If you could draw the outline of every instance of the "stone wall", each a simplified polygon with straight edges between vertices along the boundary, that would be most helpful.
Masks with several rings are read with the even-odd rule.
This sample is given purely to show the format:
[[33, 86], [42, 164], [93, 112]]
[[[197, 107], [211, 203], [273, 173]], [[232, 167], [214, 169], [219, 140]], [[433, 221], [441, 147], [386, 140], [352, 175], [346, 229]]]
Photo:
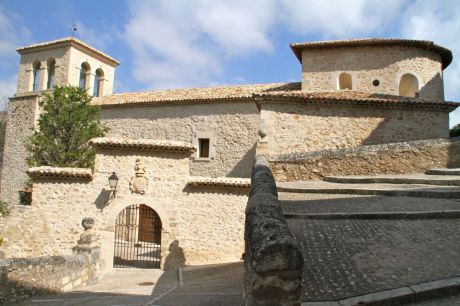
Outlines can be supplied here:
[[17, 204], [19, 196], [18, 191], [23, 189], [28, 179], [26, 172], [28, 168], [26, 161], [28, 154], [24, 146], [28, 137], [33, 133], [37, 111], [39, 95], [33, 95], [11, 98], [8, 106], [6, 131], [1, 180], [1, 198], [11, 204]]
[[258, 138], [258, 132], [260, 124], [259, 112], [254, 102], [241, 102], [237, 103], [222, 103], [182, 105], [145, 106], [113, 107], [103, 107], [101, 114], [102, 123], [109, 129], [108, 136], [115, 137], [125, 137], [135, 139], [149, 138], [186, 141], [193, 144], [197, 134], [210, 134], [214, 140], [214, 147], [210, 149], [215, 152], [214, 157], [208, 160], [204, 159], [199, 160], [192, 158], [190, 168], [190, 175], [217, 177], [227, 176], [234, 177], [249, 177], [252, 164], [255, 154], [255, 144]]
[[97, 253], [91, 256], [81, 255], [57, 256], [51, 256], [24, 258], [20, 258], [0, 259], [0, 304], [5, 305], [18, 302], [29, 297], [42, 294], [61, 292], [95, 283], [99, 280], [99, 275], [95, 274], [98, 269], [99, 259]]
[[[224, 186], [189, 186], [189, 152], [166, 152], [147, 150], [97, 148], [94, 172], [92, 178], [51, 177], [33, 178], [33, 200], [31, 206], [14, 206], [10, 216], [6, 220], [6, 228], [3, 234], [6, 238], [2, 247], [7, 257], [14, 256], [18, 257], [71, 254], [74, 245], [80, 233], [80, 223], [82, 218], [89, 217], [95, 220], [94, 230], [97, 242], [101, 249], [101, 258], [111, 267], [114, 251], [114, 231], [116, 218], [121, 211], [131, 205], [144, 204], [153, 209], [161, 219], [162, 225], [161, 251], [162, 259], [162, 268], [174, 268], [185, 265], [217, 263], [240, 260], [243, 249], [243, 235], [244, 209], [247, 198], [247, 188]], [[140, 159], [145, 166], [145, 176], [148, 180], [148, 186], [144, 194], [135, 193], [130, 188], [130, 181], [135, 175], [136, 159]], [[119, 179], [115, 198], [109, 188], [108, 178], [115, 171]]]
[[[442, 68], [440, 55], [420, 48], [390, 46], [380, 47], [375, 46], [371, 47], [336, 48], [318, 49], [305, 49], [302, 53], [302, 91], [329, 91], [339, 89], [338, 80], [341, 72], [348, 72], [352, 78], [352, 90], [399, 95], [399, 85], [402, 74], [410, 73], [417, 77], [420, 90], [420, 97], [435, 100], [444, 100], [443, 89]], [[379, 86], [373, 86], [373, 80], [379, 80]]]
[[363, 106], [305, 103], [262, 103], [261, 108], [261, 118], [264, 123], [268, 134], [267, 138], [270, 155], [274, 155], [322, 150], [347, 148], [366, 145], [448, 137], [448, 112], [444, 110], [437, 111], [412, 108], [387, 108], [379, 106]]
[[290, 305], [300, 305], [301, 291], [301, 283], [303, 267], [303, 258], [298, 245], [289, 230], [277, 196], [276, 185], [266, 159], [262, 156], [257, 156], [253, 169], [251, 184], [251, 190], [246, 210], [245, 233], [245, 251], [244, 264], [245, 268], [244, 287], [245, 305], [263, 305], [267, 306]]
[[246, 207], [248, 188], [205, 186], [188, 186], [184, 192], [181, 205], [178, 210], [177, 223], [177, 234], [176, 239], [185, 251], [186, 264], [203, 264], [211, 262], [234, 262], [240, 260], [244, 251], [244, 211]]
[[320, 151], [272, 156], [270, 163], [277, 181], [292, 181], [299, 180], [320, 179], [325, 176], [336, 175], [362, 175], [385, 174], [422, 173], [431, 168], [442, 167], [460, 167], [460, 137], [450, 139], [439, 139], [387, 144], [357, 147], [348, 149]]

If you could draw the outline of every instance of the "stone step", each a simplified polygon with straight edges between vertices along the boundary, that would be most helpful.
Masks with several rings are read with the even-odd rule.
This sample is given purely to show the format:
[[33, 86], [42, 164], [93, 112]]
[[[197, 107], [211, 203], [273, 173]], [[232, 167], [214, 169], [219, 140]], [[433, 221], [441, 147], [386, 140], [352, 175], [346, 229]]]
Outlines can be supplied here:
[[426, 173], [426, 174], [431, 175], [459, 175], [460, 177], [460, 168], [437, 168], [433, 169], [429, 169]]
[[411, 184], [387, 184], [383, 183], [357, 184], [337, 183], [321, 181], [297, 181], [295, 182], [277, 182], [277, 190], [280, 192], [307, 193], [332, 194], [344, 194], [367, 195], [375, 195], [407, 197], [443, 198], [454, 199], [460, 199], [460, 187], [454, 186], [450, 186], [434, 187], [433, 185]]
[[415, 174], [410, 174], [408, 175], [386, 175], [364, 176], [327, 176], [323, 178], [324, 181], [338, 183], [363, 184], [381, 183], [396, 184], [418, 184], [429, 185], [452, 186], [460, 186], [460, 175], [437, 175]]

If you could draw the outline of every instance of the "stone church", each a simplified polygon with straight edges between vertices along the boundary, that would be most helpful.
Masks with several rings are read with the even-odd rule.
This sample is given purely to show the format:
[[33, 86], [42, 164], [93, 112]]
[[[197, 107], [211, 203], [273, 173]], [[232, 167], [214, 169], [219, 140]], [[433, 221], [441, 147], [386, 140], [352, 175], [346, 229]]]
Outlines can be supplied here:
[[[393, 39], [367, 39], [295, 43], [290, 46], [300, 63], [299, 82], [166, 90], [112, 94], [117, 60], [73, 37], [18, 48], [20, 59], [17, 92], [10, 100], [7, 112], [7, 125], [1, 177], [1, 198], [12, 206], [12, 214], [5, 220], [4, 242], [1, 247], [6, 257], [19, 257], [70, 254], [81, 232], [81, 219], [90, 217], [95, 220], [94, 230], [107, 267], [173, 268], [177, 266], [216, 263], [240, 260], [244, 247], [243, 232], [244, 214], [250, 182], [249, 177], [256, 153], [265, 154], [271, 162], [287, 156], [321, 155], [325, 152], [370, 147], [377, 145], [448, 137], [449, 114], [459, 104], [444, 101], [443, 71], [452, 62], [452, 52], [429, 41]], [[101, 121], [108, 131], [105, 137], [92, 139], [90, 143], [97, 150], [94, 169], [42, 167], [27, 168], [24, 144], [32, 132], [40, 115], [39, 99], [55, 85], [82, 86], [93, 98], [92, 103], [101, 108]], [[289, 166], [273, 168], [278, 180], [321, 178], [321, 166], [318, 162], [313, 169], [296, 166], [300, 176], [288, 176]]]

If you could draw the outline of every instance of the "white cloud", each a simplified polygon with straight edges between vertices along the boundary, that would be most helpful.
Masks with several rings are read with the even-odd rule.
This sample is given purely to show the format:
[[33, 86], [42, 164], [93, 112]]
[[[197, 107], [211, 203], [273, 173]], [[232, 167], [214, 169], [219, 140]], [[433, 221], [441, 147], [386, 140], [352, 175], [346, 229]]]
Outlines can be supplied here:
[[113, 26], [109, 26], [101, 25], [96, 29], [89, 27], [85, 24], [80, 21], [75, 23], [77, 30], [76, 37], [82, 40], [90, 45], [95, 47], [101, 50], [107, 49], [108, 45], [120, 36], [120, 31]]
[[381, 1], [359, 0], [335, 1], [300, 0], [280, 0], [282, 5], [283, 23], [287, 24], [292, 32], [303, 34], [315, 34], [321, 37], [328, 38], [352, 38], [357, 36], [366, 35], [373, 32], [382, 32], [378, 29], [385, 23], [389, 23], [393, 21], [404, 2], [403, 0], [391, 0]]
[[25, 38], [29, 37], [30, 34], [28, 30], [23, 24], [21, 19], [17, 16], [8, 12], [0, 6], [0, 57], [4, 58], [9, 57], [16, 55], [15, 49], [17, 48], [19, 43]]
[[[431, 1], [417, 1], [411, 4], [404, 13], [402, 20], [404, 20], [401, 30], [402, 35], [409, 38], [431, 40], [438, 44], [449, 48], [453, 53], [454, 59], [452, 63], [444, 72], [443, 76], [444, 80], [445, 96], [446, 100], [460, 101], [460, 93], [457, 88], [460, 88], [460, 41], [455, 33], [460, 33], [460, 7], [457, 0], [453, 0], [439, 1], [433, 0]], [[457, 111], [451, 114], [451, 126], [460, 123], [460, 111]]]
[[142, 1], [133, 1], [129, 2], [131, 17], [125, 28], [125, 36], [134, 54], [134, 70], [133, 74], [136, 80], [145, 84], [150, 88], [162, 88], [205, 85], [216, 81], [212, 80], [221, 72], [222, 62], [229, 56], [240, 56], [250, 53], [261, 51], [270, 52], [273, 47], [268, 35], [269, 29], [272, 23], [273, 8], [259, 9], [261, 7], [271, 7], [271, 3], [260, 0], [248, 2], [242, 0], [228, 1], [214, 1], [200, 0], [191, 2], [187, 1], [176, 2], [170, 1], [158, 1], [154, 3]]
[[369, 0], [330, 1], [302, 0], [235, 0], [231, 1], [223, 0], [170, 1], [164, 0], [153, 2], [135, 0], [128, 3], [131, 16], [124, 30], [125, 38], [133, 52], [133, 77], [150, 88], [158, 88], [205, 85], [215, 83], [229, 58], [249, 56], [262, 52], [268, 53], [273, 51], [274, 46], [273, 37], [278, 27], [288, 28], [292, 33], [303, 34], [314, 34], [321, 33], [321, 37], [351, 37], [370, 33], [381, 27], [383, 23], [391, 21], [389, 17], [402, 6], [403, 0], [390, 0], [379, 3]]
[[23, 42], [29, 38], [30, 33], [19, 16], [6, 11], [1, 5], [0, 8], [0, 69], [2, 70], [3, 76], [0, 80], [0, 111], [4, 108], [8, 97], [12, 96], [16, 90], [17, 75], [14, 73], [8, 74], [12, 71], [16, 72], [17, 70], [18, 56], [15, 49], [19, 47]]
[[9, 78], [4, 80], [0, 79], [0, 111], [2, 111], [6, 106], [9, 97], [13, 96], [16, 90], [17, 80], [17, 75], [14, 75]]

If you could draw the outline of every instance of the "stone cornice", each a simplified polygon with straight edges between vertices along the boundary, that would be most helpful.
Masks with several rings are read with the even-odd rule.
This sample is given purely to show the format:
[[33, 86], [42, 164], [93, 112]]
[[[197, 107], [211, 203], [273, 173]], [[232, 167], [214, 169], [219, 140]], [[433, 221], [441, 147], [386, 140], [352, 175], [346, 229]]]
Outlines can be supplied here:
[[71, 179], [92, 179], [92, 170], [89, 168], [80, 168], [62, 167], [58, 167], [43, 166], [37, 167], [29, 168], [27, 172], [33, 178], [50, 178]]
[[189, 178], [187, 184], [191, 186], [221, 186], [226, 187], [249, 188], [251, 185], [251, 180], [248, 178], [242, 178], [220, 177], [215, 178], [211, 177], [205, 177], [193, 176]]
[[192, 144], [184, 142], [178, 141], [165, 140], [143, 139], [109, 138], [111, 137], [102, 137], [100, 138], [94, 138], [89, 141], [89, 144], [96, 148], [117, 149], [136, 149], [157, 151], [176, 152], [186, 152], [193, 153], [196, 149]]
[[436, 101], [419, 98], [412, 98], [393, 95], [370, 93], [351, 91], [343, 90], [345, 91], [317, 92], [306, 92], [300, 91], [284, 92], [258, 93], [253, 95], [258, 106], [264, 103], [302, 103], [328, 104], [343, 105], [352, 105], [376, 107], [387, 108], [409, 108], [441, 110], [452, 111], [459, 107], [460, 103], [445, 101]]

